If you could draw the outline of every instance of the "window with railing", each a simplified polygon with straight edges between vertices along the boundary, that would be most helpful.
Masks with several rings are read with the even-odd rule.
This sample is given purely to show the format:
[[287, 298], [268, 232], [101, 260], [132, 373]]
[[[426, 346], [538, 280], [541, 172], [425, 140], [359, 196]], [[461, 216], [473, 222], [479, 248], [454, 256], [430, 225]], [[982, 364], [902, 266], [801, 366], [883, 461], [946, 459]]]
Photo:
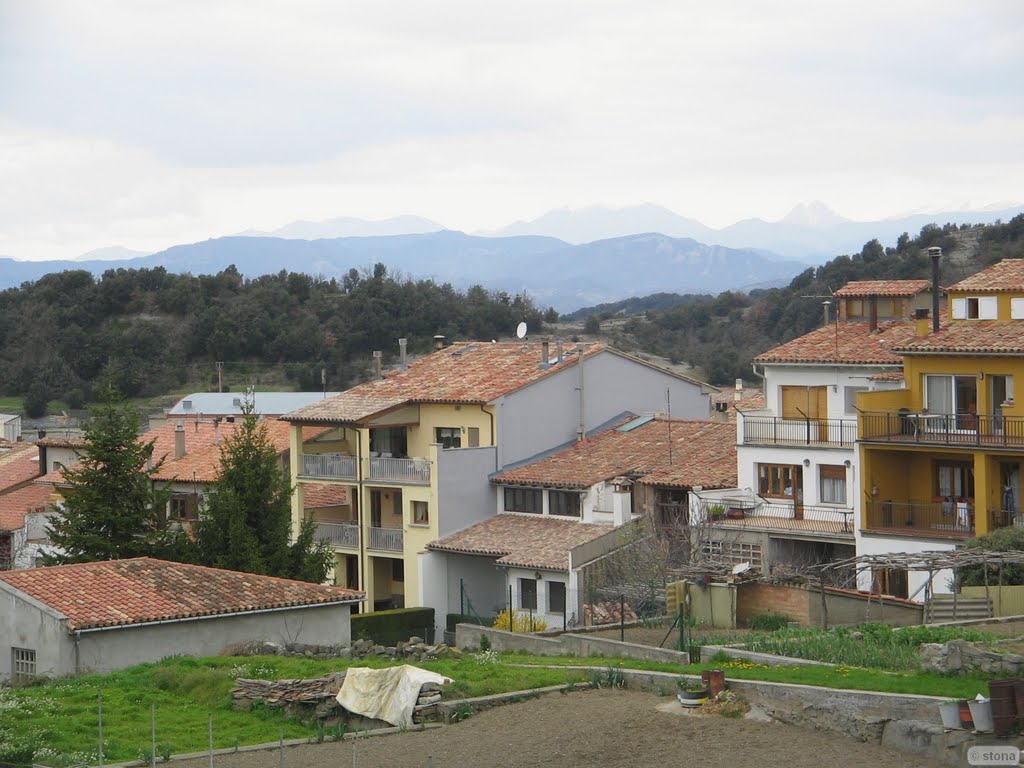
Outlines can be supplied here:
[[759, 494], [765, 497], [792, 498], [794, 494], [794, 469], [791, 465], [758, 464], [758, 476]]

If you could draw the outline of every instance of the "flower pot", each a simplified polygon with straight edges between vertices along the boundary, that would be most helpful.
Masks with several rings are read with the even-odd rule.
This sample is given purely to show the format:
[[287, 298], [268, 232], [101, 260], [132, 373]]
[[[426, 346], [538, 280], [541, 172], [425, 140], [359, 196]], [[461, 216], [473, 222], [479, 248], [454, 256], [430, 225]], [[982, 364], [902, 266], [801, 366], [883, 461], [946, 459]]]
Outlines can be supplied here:
[[743, 508], [729, 508], [726, 513], [726, 517], [730, 519], [740, 519], [744, 518], [745, 514]]
[[991, 708], [991, 701], [987, 699], [969, 701], [969, 706], [976, 733], [988, 733], [992, 732], [994, 727]]
[[698, 707], [704, 704], [708, 699], [710, 693], [707, 688], [702, 688], [698, 690], [687, 690], [679, 689], [677, 697], [681, 705], [685, 707]]
[[961, 728], [964, 729], [973, 729], [973, 721], [969, 707], [969, 704], [967, 700], [959, 700]]
[[960, 709], [958, 701], [951, 703], [944, 703], [939, 705], [939, 710], [942, 724], [945, 729], [960, 729], [961, 725], [960, 718]]

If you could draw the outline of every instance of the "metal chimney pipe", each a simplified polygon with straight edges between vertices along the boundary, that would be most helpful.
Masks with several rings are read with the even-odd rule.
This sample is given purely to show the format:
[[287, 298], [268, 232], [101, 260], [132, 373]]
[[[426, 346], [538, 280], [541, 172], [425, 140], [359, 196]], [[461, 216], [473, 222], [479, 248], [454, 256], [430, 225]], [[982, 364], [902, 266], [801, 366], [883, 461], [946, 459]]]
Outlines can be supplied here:
[[400, 338], [398, 341], [400, 353], [400, 368], [404, 371], [407, 367], [407, 338]]
[[440, 334], [433, 336], [434, 346], [434, 350], [438, 351], [444, 348], [445, 344], [445, 336]]
[[830, 319], [829, 310], [831, 302], [827, 300], [822, 302], [823, 310], [823, 325], [825, 326], [829, 325]]
[[383, 378], [382, 367], [382, 351], [373, 351], [372, 354], [374, 362], [375, 375], [377, 379]]
[[932, 261], [932, 331], [936, 333], [939, 329], [939, 313], [940, 297], [939, 274], [940, 260], [942, 253], [942, 248], [937, 246], [928, 247], [928, 252]]
[[186, 451], [184, 423], [183, 420], [177, 420], [175, 426], [175, 459], [180, 459], [185, 455]]
[[734, 401], [738, 401], [742, 399], [743, 384], [743, 380], [740, 378], [736, 378], [734, 386]]

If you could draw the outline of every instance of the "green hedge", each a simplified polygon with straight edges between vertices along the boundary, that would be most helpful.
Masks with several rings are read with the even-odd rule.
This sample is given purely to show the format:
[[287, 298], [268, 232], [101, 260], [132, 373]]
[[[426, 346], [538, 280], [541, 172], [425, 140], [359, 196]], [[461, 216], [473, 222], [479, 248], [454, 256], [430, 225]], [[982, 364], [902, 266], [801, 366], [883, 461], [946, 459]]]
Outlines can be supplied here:
[[353, 615], [351, 619], [351, 630], [353, 639], [370, 639], [383, 644], [391, 644], [415, 635], [422, 637], [428, 642], [433, 642], [435, 626], [435, 613], [433, 608], [403, 608]]

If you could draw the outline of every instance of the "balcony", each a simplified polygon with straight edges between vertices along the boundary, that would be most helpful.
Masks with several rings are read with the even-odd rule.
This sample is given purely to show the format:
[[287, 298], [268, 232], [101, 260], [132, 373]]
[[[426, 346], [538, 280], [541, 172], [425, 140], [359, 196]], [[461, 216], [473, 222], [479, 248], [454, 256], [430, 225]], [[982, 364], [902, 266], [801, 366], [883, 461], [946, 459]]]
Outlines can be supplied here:
[[370, 550], [390, 552], [403, 552], [404, 546], [404, 531], [400, 528], [370, 527], [367, 548]]
[[788, 419], [776, 417], [764, 417], [748, 416], [743, 418], [742, 444], [749, 445], [836, 447], [852, 448], [857, 438], [857, 424], [856, 420], [834, 419]]
[[999, 528], [1014, 527], [1024, 527], [1024, 514], [1011, 510], [998, 510], [988, 510], [989, 520], [989, 531]]
[[869, 531], [903, 535], [966, 539], [974, 536], [974, 506], [968, 502], [939, 501], [931, 502], [916, 502], [872, 501], [867, 504], [864, 530]]
[[326, 453], [322, 454], [302, 454], [300, 472], [301, 476], [311, 478], [353, 480], [357, 480], [357, 462], [356, 457], [337, 453]]
[[729, 507], [729, 503], [725, 501], [722, 517], [710, 517], [710, 524], [718, 528], [736, 528], [789, 533], [795, 535], [801, 534], [826, 535], [854, 539], [853, 510], [845, 507], [817, 506], [804, 505], [798, 516], [792, 503], [750, 505], [745, 509]]
[[335, 548], [358, 549], [360, 541], [360, 532], [358, 523], [344, 523], [318, 522], [316, 535], [317, 541], [325, 541]]
[[975, 447], [990, 449], [1024, 449], [1024, 417], [967, 413], [949, 414], [914, 412], [903, 408], [899, 412], [866, 412], [862, 414], [860, 439], [864, 441], [903, 444]]
[[368, 479], [382, 482], [421, 485], [429, 485], [431, 480], [431, 471], [430, 460], [423, 458], [402, 458], [370, 457], [369, 462], [369, 468]]

